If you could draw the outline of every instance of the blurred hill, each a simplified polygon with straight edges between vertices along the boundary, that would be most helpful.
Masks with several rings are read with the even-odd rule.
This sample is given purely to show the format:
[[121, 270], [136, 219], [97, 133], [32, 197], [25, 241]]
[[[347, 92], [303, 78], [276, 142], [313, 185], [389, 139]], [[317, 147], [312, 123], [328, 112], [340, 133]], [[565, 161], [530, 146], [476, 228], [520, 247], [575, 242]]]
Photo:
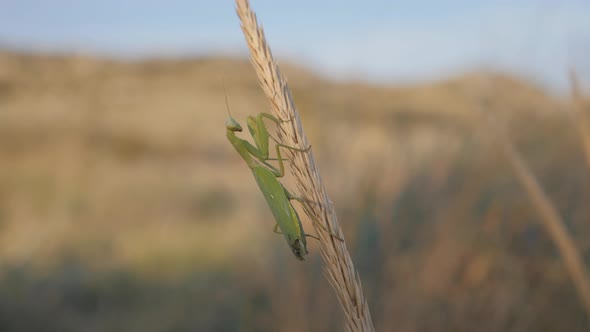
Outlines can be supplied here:
[[[226, 140], [223, 123], [227, 116], [222, 79], [225, 83], [232, 114], [244, 124], [246, 116], [269, 109], [247, 60], [215, 57], [128, 62], [69, 55], [34, 55], [1, 51], [0, 56], [0, 331], [130, 331], [220, 331], [224, 330], [339, 331], [339, 308], [320, 272], [317, 247], [312, 243], [310, 259], [302, 265], [291, 257], [281, 237], [272, 233], [272, 218], [248, 170]], [[590, 171], [585, 166], [580, 142], [573, 128], [569, 102], [552, 97], [531, 83], [503, 73], [470, 73], [438, 82], [409, 86], [384, 86], [355, 81], [330, 81], [302, 68], [287, 64], [283, 65], [325, 181], [340, 216], [349, 245], [366, 288], [378, 330], [417, 331], [587, 331], [590, 325], [553, 245], [537, 222], [537, 216], [483, 125], [477, 109], [495, 113], [509, 127], [509, 133], [563, 215], [585, 257], [590, 260]]]

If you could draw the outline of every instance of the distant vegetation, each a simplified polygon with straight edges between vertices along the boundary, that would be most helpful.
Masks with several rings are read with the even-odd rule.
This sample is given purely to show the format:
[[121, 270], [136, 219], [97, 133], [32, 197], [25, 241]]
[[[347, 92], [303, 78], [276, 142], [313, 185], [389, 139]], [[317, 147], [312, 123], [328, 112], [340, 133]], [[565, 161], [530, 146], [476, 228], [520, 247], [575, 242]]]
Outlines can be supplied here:
[[[245, 116], [269, 109], [246, 59], [214, 58], [121, 62], [77, 56], [46, 56], [5, 52], [0, 52], [0, 331], [340, 331], [340, 309], [322, 274], [317, 246], [311, 241], [308, 262], [295, 261], [281, 236], [272, 233], [273, 219], [248, 170], [226, 141], [223, 123], [226, 116], [221, 76], [225, 78], [232, 114], [242, 122]], [[563, 218], [586, 262], [590, 266], [590, 173], [568, 100], [555, 98], [530, 83], [502, 73], [476, 73], [416, 86], [382, 86], [359, 82], [332, 82], [295, 66], [285, 66], [286, 73], [330, 195], [337, 208], [351, 254], [360, 273], [376, 327], [380, 331], [589, 331], [590, 322], [556, 248], [539, 222], [539, 217], [476, 110], [472, 96], [484, 94], [492, 97], [487, 109], [508, 126], [508, 133]], [[587, 99], [580, 98], [583, 110], [590, 112]]]

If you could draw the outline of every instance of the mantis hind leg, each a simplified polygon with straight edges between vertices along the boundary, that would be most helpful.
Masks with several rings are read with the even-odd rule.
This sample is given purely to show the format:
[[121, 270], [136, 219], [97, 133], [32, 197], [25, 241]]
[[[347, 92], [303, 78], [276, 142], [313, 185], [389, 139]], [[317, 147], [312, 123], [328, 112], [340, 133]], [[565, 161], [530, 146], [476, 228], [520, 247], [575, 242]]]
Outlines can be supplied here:
[[[274, 233], [283, 235], [285, 234], [278, 230], [279, 226], [278, 224], [275, 224], [274, 228], [273, 226], [273, 231]], [[319, 238], [317, 236], [309, 234], [304, 233], [305, 236], [308, 237], [315, 239], [319, 241]]]

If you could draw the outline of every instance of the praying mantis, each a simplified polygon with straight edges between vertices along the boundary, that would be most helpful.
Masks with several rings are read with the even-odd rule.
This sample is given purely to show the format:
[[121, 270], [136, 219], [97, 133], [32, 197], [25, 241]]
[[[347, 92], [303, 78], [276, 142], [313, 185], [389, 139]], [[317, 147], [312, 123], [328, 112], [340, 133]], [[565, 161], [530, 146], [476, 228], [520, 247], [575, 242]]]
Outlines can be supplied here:
[[[277, 179], [284, 177], [284, 160], [281, 155], [280, 148], [301, 152], [306, 152], [310, 150], [311, 146], [304, 149], [295, 148], [277, 142], [270, 134], [265, 126], [264, 118], [278, 124], [282, 121], [270, 114], [262, 112], [255, 116], [247, 116], [247, 125], [255, 145], [237, 136], [235, 132], [242, 132], [242, 126], [230, 115], [227, 97], [225, 94], [228, 117], [225, 123], [227, 138], [251, 170], [257, 183], [267, 202], [276, 221], [273, 231], [279, 233], [276, 228], [280, 229], [290, 248], [297, 259], [303, 261], [304, 256], [308, 254], [306, 236], [314, 237], [305, 233], [300, 219], [291, 202], [294, 198], [304, 204], [304, 209], [309, 210], [304, 200], [291, 194]], [[269, 141], [271, 137], [275, 142], [276, 158], [269, 158]], [[277, 160], [278, 168], [268, 163], [269, 160]]]

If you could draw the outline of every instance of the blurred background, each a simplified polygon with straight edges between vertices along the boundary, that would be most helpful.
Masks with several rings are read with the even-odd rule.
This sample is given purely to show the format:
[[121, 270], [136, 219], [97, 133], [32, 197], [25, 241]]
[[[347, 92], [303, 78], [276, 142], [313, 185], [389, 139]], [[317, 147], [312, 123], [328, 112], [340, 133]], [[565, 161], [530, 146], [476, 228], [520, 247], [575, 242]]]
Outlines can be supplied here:
[[[249, 63], [233, 1], [16, 1], [0, 3], [0, 331], [341, 331], [343, 314], [324, 276], [316, 242], [311, 241], [307, 262], [296, 261], [281, 236], [272, 233], [274, 221], [247, 167], [226, 140], [223, 122], [227, 116], [222, 79], [225, 83], [232, 113], [243, 125], [246, 116], [270, 109]], [[479, 111], [494, 114], [556, 207], [587, 267], [590, 263], [590, 159], [585, 159], [584, 140], [578, 130], [590, 116], [588, 89], [590, 81], [590, 4], [586, 1], [419, 1], [411, 3], [384, 1], [303, 1], [279, 3], [259, 0], [252, 3], [291, 87], [326, 187], [336, 207], [350, 251], [358, 269], [378, 331], [589, 331], [590, 319], [560, 255], [540, 220], [538, 208], [532, 205]], [[567, 72], [573, 67], [579, 79], [579, 97], [573, 98]]]

